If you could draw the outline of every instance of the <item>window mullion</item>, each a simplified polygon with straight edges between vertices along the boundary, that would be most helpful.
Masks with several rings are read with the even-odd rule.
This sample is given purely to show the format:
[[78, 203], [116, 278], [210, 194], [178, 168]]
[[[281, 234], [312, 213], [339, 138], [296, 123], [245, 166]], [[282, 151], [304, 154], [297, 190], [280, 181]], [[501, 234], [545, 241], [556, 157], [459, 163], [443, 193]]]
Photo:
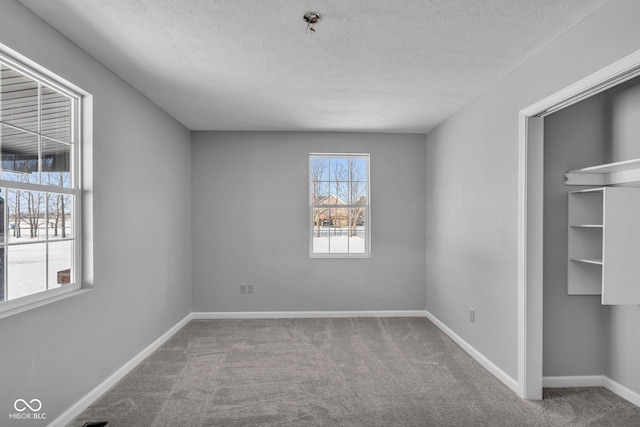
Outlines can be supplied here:
[[0, 185], [6, 187], [13, 189], [19, 190], [41, 192], [51, 192], [61, 194], [72, 195], [77, 196], [80, 194], [80, 190], [75, 188], [59, 187], [58, 186], [35, 184], [17, 181], [13, 181], [0, 179]]
[[38, 114], [38, 125], [37, 123], [38, 134], [38, 181], [37, 179], [38, 184], [42, 185], [42, 143], [43, 145], [42, 136], [42, 83], [38, 81], [38, 100], [37, 104]]

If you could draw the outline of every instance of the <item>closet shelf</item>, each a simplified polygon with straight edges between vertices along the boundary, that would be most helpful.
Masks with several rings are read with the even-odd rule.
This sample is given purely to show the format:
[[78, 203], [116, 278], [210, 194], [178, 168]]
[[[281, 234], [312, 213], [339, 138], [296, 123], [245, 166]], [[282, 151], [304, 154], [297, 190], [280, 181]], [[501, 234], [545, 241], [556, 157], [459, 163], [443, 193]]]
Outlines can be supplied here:
[[602, 304], [609, 305], [640, 305], [640, 286], [638, 282], [640, 275], [640, 265], [637, 248], [640, 241], [640, 188], [614, 187], [603, 187], [568, 192], [568, 216], [567, 295], [600, 295]]
[[570, 171], [565, 174], [565, 185], [585, 185], [589, 186], [594, 185], [598, 186], [620, 184], [640, 181], [640, 158], [599, 165]]
[[590, 264], [603, 265], [603, 260], [601, 259], [580, 258], [571, 258], [571, 261], [577, 262]]

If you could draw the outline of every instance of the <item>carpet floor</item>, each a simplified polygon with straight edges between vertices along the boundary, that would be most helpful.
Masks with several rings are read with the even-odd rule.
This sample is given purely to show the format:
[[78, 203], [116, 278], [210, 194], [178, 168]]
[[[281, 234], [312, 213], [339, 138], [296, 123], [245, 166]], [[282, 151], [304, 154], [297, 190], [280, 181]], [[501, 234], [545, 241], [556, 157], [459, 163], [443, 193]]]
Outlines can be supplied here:
[[129, 426], [363, 426], [640, 426], [640, 408], [603, 388], [545, 389], [543, 401], [524, 401], [489, 373], [426, 318], [348, 318], [341, 319], [197, 320], [188, 324], [73, 421], [69, 426], [80, 427], [89, 422], [107, 421], [107, 427]]

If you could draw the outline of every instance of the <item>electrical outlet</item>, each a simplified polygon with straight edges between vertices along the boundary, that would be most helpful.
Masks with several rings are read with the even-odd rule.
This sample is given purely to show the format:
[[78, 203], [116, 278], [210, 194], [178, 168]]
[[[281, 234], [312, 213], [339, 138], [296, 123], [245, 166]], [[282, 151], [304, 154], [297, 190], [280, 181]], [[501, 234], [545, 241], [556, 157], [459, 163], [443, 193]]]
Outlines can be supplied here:
[[473, 323], [475, 323], [475, 309], [470, 307], [469, 308], [469, 321]]
[[252, 283], [248, 283], [247, 286], [247, 293], [252, 294], [254, 291], [254, 284]]
[[243, 283], [244, 284], [240, 284], [240, 294], [246, 294], [247, 292], [247, 285]]

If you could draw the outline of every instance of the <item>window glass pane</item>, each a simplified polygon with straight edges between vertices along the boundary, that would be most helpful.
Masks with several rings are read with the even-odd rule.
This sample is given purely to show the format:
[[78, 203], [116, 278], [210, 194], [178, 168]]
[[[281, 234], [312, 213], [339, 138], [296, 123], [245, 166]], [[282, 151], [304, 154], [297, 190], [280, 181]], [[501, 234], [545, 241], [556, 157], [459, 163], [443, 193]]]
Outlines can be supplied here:
[[72, 146], [53, 141], [43, 137], [42, 142], [42, 184], [58, 186], [66, 188], [71, 187], [70, 159]]
[[2, 179], [28, 183], [38, 183], [38, 137], [34, 135], [2, 125], [0, 125], [0, 150], [2, 170]]
[[71, 142], [71, 100], [67, 97], [56, 91], [46, 86], [42, 86], [42, 108], [41, 112], [42, 116], [41, 129], [41, 133], [46, 136], [65, 142]]
[[312, 236], [312, 253], [328, 253], [329, 249], [328, 235], [329, 229], [329, 209], [315, 208], [312, 211], [313, 221]]
[[336, 157], [330, 159], [330, 181], [345, 181], [348, 179], [347, 158], [340, 158]]
[[354, 182], [349, 186], [350, 194], [349, 198], [350, 204], [361, 205], [366, 205], [366, 196], [367, 192], [366, 190], [367, 186], [366, 182]]
[[366, 253], [366, 236], [365, 208], [353, 208], [349, 210], [349, 253]]
[[7, 196], [7, 201], [9, 220], [9, 234], [8, 239], [9, 243], [21, 243], [35, 241], [44, 241], [46, 237], [44, 231], [46, 226], [45, 221], [45, 214], [46, 204], [45, 193], [22, 190], [9, 190]]
[[328, 204], [329, 199], [328, 198], [330, 193], [329, 190], [329, 182], [312, 181], [310, 184], [310, 188], [311, 204]]
[[329, 194], [329, 159], [316, 157], [311, 157], [310, 160], [309, 172], [310, 194], [310, 204], [324, 204]]
[[0, 121], [29, 130], [34, 132], [38, 132], [38, 83], [32, 79], [12, 69], [0, 64]]
[[366, 170], [367, 168], [367, 164], [366, 159], [354, 157], [349, 159], [351, 169], [353, 170], [353, 175], [352, 180], [365, 181], [367, 174]]
[[46, 291], [46, 266], [45, 243], [30, 244], [10, 246], [5, 249], [8, 251], [7, 275], [8, 279], [8, 299], [13, 299], [39, 292]]
[[72, 231], [72, 208], [73, 196], [60, 194], [50, 193], [48, 196], [47, 210], [48, 208], [48, 221], [47, 232], [49, 240], [70, 238], [74, 237]]
[[339, 208], [331, 210], [331, 228], [328, 234], [329, 236], [329, 253], [348, 253], [348, 210], [343, 208]]
[[320, 230], [328, 225], [329, 217], [329, 210], [325, 208], [315, 208], [312, 210], [313, 214], [313, 220], [314, 228], [316, 233], [320, 238]]
[[311, 157], [310, 162], [310, 181], [329, 181], [329, 159], [321, 157]]
[[49, 258], [48, 285], [49, 289], [55, 288], [65, 285], [70, 284], [72, 275], [71, 272], [73, 249], [74, 240], [68, 240], [66, 241], [60, 241], [49, 243]]
[[332, 194], [335, 195], [335, 204], [340, 205], [348, 204], [349, 202], [348, 196], [349, 192], [349, 186], [347, 182], [336, 181], [331, 184], [332, 190]]

